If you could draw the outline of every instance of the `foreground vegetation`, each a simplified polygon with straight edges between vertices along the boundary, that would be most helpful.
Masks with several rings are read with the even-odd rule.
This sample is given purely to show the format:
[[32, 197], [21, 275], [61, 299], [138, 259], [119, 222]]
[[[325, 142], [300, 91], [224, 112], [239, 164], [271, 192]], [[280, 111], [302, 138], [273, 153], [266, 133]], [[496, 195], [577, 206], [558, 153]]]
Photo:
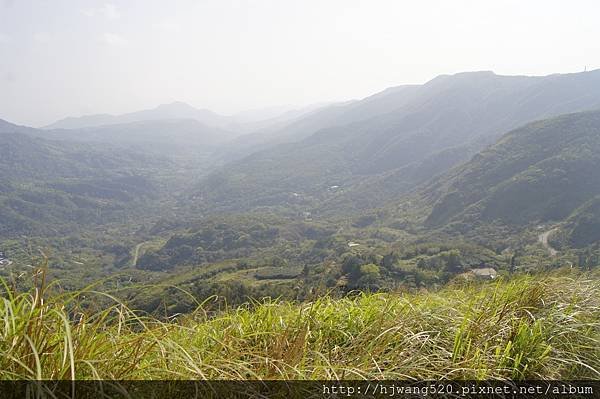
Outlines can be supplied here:
[[337, 300], [326, 297], [304, 304], [267, 300], [209, 315], [204, 304], [191, 314], [179, 316], [167, 322], [141, 315], [116, 302], [109, 308], [94, 310], [87, 304], [96, 295], [106, 298], [107, 294], [87, 292], [60, 294], [54, 286], [44, 287], [43, 273], [38, 274], [37, 288], [20, 294], [4, 284], [0, 308], [0, 379], [342, 379], [385, 378], [391, 379], [490, 378], [600, 379], [600, 279], [594, 274], [565, 270], [546, 275], [517, 276], [509, 280], [486, 283], [456, 282], [439, 291], [414, 294], [358, 294]]

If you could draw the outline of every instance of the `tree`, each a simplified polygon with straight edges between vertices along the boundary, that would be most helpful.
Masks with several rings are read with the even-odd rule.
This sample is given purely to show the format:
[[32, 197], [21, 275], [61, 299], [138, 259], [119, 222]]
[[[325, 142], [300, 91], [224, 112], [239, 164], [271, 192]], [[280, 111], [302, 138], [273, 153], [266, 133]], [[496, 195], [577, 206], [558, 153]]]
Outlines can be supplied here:
[[462, 264], [461, 255], [459, 250], [454, 249], [454, 250], [447, 251], [444, 255], [446, 264], [446, 271], [452, 273], [457, 273], [462, 271]]
[[380, 271], [379, 266], [371, 263], [360, 266], [360, 276], [357, 282], [356, 282], [359, 287], [367, 289], [376, 289], [378, 283], [380, 279]]
[[354, 277], [358, 278], [360, 273], [360, 267], [365, 263], [362, 259], [355, 255], [351, 254], [346, 254], [343, 259], [342, 264], [342, 273], [349, 274], [351, 278]]
[[518, 263], [517, 259], [518, 255], [516, 251], [511, 257], [510, 262], [510, 268], [509, 270], [511, 274], [515, 272], [517, 268]]
[[388, 269], [389, 269], [399, 260], [399, 256], [395, 253], [394, 252], [390, 252], [390, 253], [384, 256], [382, 260], [382, 266]]

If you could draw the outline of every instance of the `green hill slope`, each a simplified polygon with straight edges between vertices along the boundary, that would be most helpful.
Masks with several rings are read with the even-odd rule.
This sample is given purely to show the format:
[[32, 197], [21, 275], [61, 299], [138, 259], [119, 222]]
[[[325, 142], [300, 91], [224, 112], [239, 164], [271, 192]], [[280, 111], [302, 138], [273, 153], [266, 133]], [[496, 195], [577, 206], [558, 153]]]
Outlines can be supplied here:
[[506, 135], [496, 144], [477, 155], [470, 161], [446, 175], [439, 177], [423, 191], [422, 197], [434, 205], [425, 222], [428, 227], [436, 227], [452, 222], [475, 225], [496, 220], [509, 225], [523, 225], [535, 222], [554, 222], [564, 220], [576, 209], [587, 201], [600, 194], [600, 178], [597, 172], [600, 166], [600, 111], [567, 115], [526, 125]]
[[574, 212], [568, 220], [563, 230], [567, 236], [567, 244], [577, 247], [585, 247], [589, 245], [600, 243], [600, 197], [595, 197]]
[[105, 144], [89, 144], [47, 140], [32, 136], [40, 131], [3, 122], [0, 125], [0, 178], [2, 188], [0, 194], [0, 237], [13, 236], [23, 234], [43, 235], [48, 234], [56, 235], [58, 231], [72, 231], [78, 224], [95, 223], [121, 218], [126, 211], [135, 209], [134, 205], [155, 196], [157, 187], [151, 173], [158, 168], [168, 165], [169, 161], [124, 150]]

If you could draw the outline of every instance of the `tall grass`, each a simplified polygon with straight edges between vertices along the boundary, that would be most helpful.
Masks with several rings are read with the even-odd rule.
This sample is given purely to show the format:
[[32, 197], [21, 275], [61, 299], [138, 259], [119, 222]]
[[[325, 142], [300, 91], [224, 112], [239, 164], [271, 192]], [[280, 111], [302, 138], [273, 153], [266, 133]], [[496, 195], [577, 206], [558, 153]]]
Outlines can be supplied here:
[[600, 284], [597, 275], [576, 275], [520, 276], [511, 280], [482, 284], [458, 285], [434, 293], [410, 294], [362, 294], [346, 299], [321, 298], [311, 303], [298, 304], [267, 300], [210, 317], [201, 309], [168, 322], [141, 316], [115, 300], [113, 306], [94, 312], [80, 308], [81, 298], [102, 294], [89, 291], [54, 295], [40, 280], [34, 290], [20, 293], [4, 284], [0, 307], [0, 379], [256, 379], [486, 379], [495, 378], [534, 379], [600, 379]]

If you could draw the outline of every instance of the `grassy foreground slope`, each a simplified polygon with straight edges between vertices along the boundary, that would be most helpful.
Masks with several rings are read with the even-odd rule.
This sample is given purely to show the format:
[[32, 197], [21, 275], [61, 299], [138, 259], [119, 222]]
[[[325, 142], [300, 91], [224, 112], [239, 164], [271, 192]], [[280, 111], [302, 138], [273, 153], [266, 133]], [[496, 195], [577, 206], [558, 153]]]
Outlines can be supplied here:
[[547, 378], [600, 378], [600, 281], [596, 275], [567, 271], [550, 275], [526, 276], [490, 283], [456, 283], [436, 293], [359, 295], [341, 300], [322, 298], [312, 303], [300, 304], [266, 301], [250, 308], [240, 308], [209, 317], [202, 309], [167, 323], [139, 316], [120, 304], [95, 313], [80, 311], [77, 304], [85, 295], [89, 300], [93, 292], [53, 296], [43, 289], [15, 295], [5, 285], [0, 307], [0, 379], [172, 379], [195, 378], [230, 379], [272, 379], [453, 378]]

